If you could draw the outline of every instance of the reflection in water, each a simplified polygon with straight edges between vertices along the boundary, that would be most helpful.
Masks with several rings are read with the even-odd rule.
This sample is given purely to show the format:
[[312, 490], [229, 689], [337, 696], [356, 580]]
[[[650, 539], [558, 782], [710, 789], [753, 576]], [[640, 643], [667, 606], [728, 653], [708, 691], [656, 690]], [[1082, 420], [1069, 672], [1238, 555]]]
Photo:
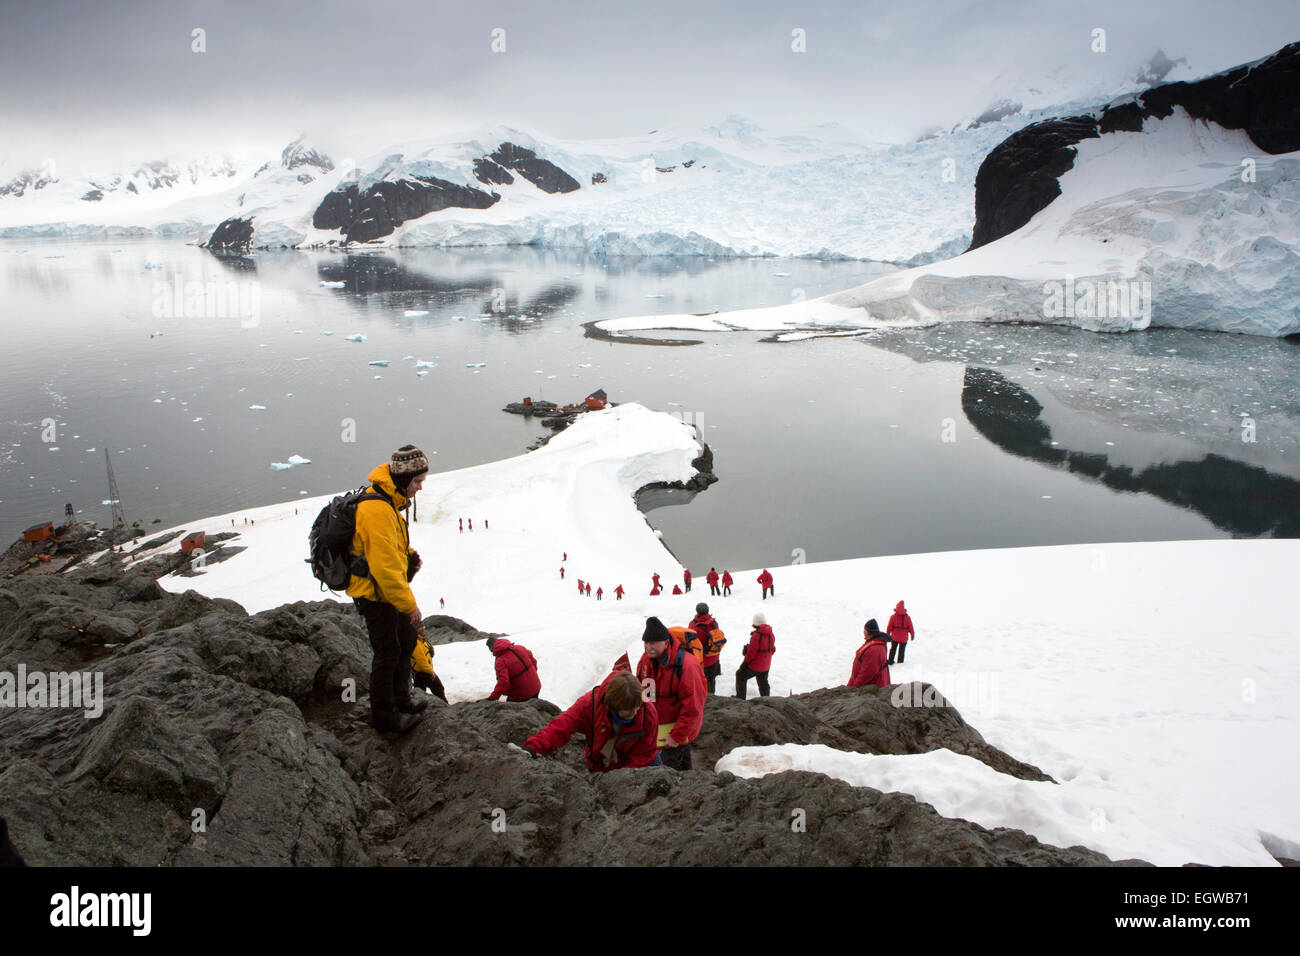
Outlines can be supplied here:
[[964, 415], [980, 433], [1006, 451], [1090, 478], [1118, 491], [1142, 492], [1200, 513], [1218, 527], [1234, 535], [1255, 536], [1300, 537], [1300, 481], [1216, 454], [1208, 454], [1199, 460], [1156, 464], [1137, 470], [1127, 465], [1113, 465], [1105, 454], [1069, 450], [1052, 444], [1052, 430], [1041, 419], [1043, 405], [1022, 387], [993, 369], [970, 366], [966, 367], [961, 399]]

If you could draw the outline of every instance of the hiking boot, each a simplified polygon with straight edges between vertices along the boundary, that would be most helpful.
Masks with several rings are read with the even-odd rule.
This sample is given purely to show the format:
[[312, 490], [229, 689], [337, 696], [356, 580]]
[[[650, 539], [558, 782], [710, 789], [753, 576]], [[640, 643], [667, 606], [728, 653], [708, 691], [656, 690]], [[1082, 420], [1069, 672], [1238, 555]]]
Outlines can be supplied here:
[[386, 714], [378, 714], [372, 715], [372, 724], [380, 733], [391, 733], [402, 734], [410, 730], [422, 720], [422, 715], [394, 712]]
[[399, 700], [396, 705], [397, 711], [401, 714], [419, 714], [428, 708], [429, 704], [426, 694], [422, 694], [418, 697], [408, 697], [403, 700]]

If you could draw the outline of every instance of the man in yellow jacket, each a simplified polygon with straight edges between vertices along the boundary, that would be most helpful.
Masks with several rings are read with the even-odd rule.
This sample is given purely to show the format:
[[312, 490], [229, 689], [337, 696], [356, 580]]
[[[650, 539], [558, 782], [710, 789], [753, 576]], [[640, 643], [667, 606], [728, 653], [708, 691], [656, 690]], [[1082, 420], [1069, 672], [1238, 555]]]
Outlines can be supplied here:
[[407, 524], [399, 511], [419, 492], [429, 468], [426, 456], [414, 445], [405, 445], [393, 454], [391, 461], [376, 467], [368, 476], [373, 490], [384, 497], [362, 500], [356, 507], [352, 553], [365, 559], [369, 576], [352, 575], [346, 593], [352, 597], [367, 628], [373, 652], [370, 680], [371, 724], [381, 731], [405, 732], [419, 722], [428, 700], [410, 696], [411, 658], [417, 642], [422, 616], [409, 583], [420, 563], [418, 555], [410, 546]]

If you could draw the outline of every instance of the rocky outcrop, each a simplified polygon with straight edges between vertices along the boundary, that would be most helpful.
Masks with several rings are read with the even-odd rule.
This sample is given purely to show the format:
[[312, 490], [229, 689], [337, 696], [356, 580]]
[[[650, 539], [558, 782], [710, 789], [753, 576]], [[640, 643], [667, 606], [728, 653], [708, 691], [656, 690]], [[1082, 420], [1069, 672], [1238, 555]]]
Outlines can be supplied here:
[[[910, 796], [855, 787], [815, 773], [787, 772], [749, 781], [703, 768], [680, 774], [662, 767], [592, 776], [583, 765], [580, 741], [543, 760], [513, 750], [559, 712], [551, 702], [465, 702], [448, 707], [435, 700], [420, 725], [399, 740], [379, 735], [367, 725], [368, 701], [343, 691], [366, 686], [370, 651], [361, 623], [349, 605], [300, 602], [251, 616], [231, 602], [167, 593], [141, 574], [118, 577], [103, 570], [77, 578], [17, 579], [0, 586], [0, 671], [93, 669], [104, 676], [103, 716], [89, 720], [80, 709], [0, 709], [0, 810], [20, 854], [35, 865], [586, 865], [595, 864], [1102, 865], [1111, 861], [1089, 849], [1049, 847], [1023, 832], [945, 818]], [[711, 698], [695, 765], [705, 767], [728, 746], [765, 742], [823, 742], [867, 752], [912, 752], [944, 745], [1031, 780], [1036, 772], [986, 745], [956, 714], [929, 707], [900, 715], [877, 693], [835, 688], [795, 698], [743, 702]], [[462, 640], [482, 637], [461, 622], [446, 623]]]
[[498, 194], [456, 184], [432, 177], [421, 176], [377, 182], [362, 192], [355, 183], [328, 193], [313, 215], [313, 227], [324, 230], [340, 230], [346, 242], [366, 242], [389, 235], [402, 223], [450, 207], [481, 209], [490, 207], [501, 198]]
[[1014, 232], [1061, 194], [1058, 177], [1073, 166], [1077, 142], [1119, 131], [1139, 131], [1148, 117], [1165, 118], [1179, 106], [1193, 118], [1215, 123], [1225, 128], [1244, 130], [1259, 148], [1273, 155], [1300, 150], [1300, 43], [1292, 43], [1261, 61], [1237, 67], [1194, 82], [1177, 82], [1154, 87], [1124, 102], [1109, 105], [1091, 114], [1038, 122], [1017, 131], [992, 150], [979, 167], [976, 178], [975, 224], [969, 249], [974, 249]]
[[254, 234], [253, 217], [243, 218], [234, 217], [225, 220], [219, 224], [203, 247], [218, 252], [247, 252], [250, 248]]
[[578, 190], [580, 186], [577, 180], [562, 169], [549, 161], [538, 157], [535, 152], [505, 141], [488, 157], [502, 168], [516, 171], [525, 179], [546, 193], [566, 193]]

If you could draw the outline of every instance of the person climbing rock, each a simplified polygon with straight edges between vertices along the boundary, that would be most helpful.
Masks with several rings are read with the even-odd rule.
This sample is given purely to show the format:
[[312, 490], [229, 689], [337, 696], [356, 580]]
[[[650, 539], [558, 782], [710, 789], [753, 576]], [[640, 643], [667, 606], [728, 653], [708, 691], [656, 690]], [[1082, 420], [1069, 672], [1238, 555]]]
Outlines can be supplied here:
[[768, 677], [775, 648], [774, 632], [762, 612], [755, 614], [752, 621], [753, 627], [749, 640], [742, 650], [743, 662], [736, 672], [736, 697], [744, 700], [747, 696], [747, 683], [751, 677], [755, 678], [761, 696], [765, 697], [771, 695]]
[[504, 695], [508, 701], [517, 702], [535, 699], [540, 695], [541, 684], [536, 660], [531, 652], [525, 647], [502, 638], [489, 637], [486, 641], [489, 650], [495, 657], [496, 685], [487, 700], [496, 700]]
[[893, 665], [895, 661], [895, 651], [897, 651], [897, 664], [903, 664], [908, 641], [916, 639], [912, 621], [901, 599], [897, 604], [887, 626], [886, 632], [890, 642], [890, 646], [888, 664]]
[[562, 747], [574, 733], [581, 733], [586, 739], [585, 758], [591, 772], [605, 772], [616, 769], [645, 767], [659, 764], [659, 749], [656, 742], [658, 719], [655, 703], [643, 701], [642, 685], [633, 674], [623, 669], [612, 674], [526, 741], [523, 749], [534, 757], [543, 757]]
[[414, 686], [419, 689], [439, 698], [446, 704], [447, 700], [444, 686], [433, 668], [434, 649], [422, 628], [417, 637], [417, 643], [411, 658], [411, 666]]
[[679, 770], [691, 770], [691, 744], [698, 736], [702, 725], [707, 688], [701, 664], [669, 631], [657, 617], [649, 617], [643, 633], [644, 652], [637, 665], [636, 677], [648, 691], [653, 688], [652, 699], [658, 711], [658, 740], [664, 765]]
[[417, 723], [428, 701], [410, 696], [412, 658], [422, 617], [408, 580], [420, 566], [418, 557], [409, 544], [409, 530], [400, 510], [419, 492], [429, 468], [426, 456], [414, 445], [405, 445], [392, 454], [390, 461], [374, 468], [367, 478], [378, 497], [361, 500], [356, 506], [351, 555], [364, 559], [367, 576], [351, 575], [346, 589], [366, 625], [373, 653], [369, 685], [372, 725], [382, 732], [405, 732]]
[[889, 686], [891, 682], [886, 653], [886, 635], [880, 632], [877, 621], [873, 618], [867, 621], [864, 627], [864, 642], [855, 655], [851, 674], [847, 687], [877, 686], [882, 687]]

